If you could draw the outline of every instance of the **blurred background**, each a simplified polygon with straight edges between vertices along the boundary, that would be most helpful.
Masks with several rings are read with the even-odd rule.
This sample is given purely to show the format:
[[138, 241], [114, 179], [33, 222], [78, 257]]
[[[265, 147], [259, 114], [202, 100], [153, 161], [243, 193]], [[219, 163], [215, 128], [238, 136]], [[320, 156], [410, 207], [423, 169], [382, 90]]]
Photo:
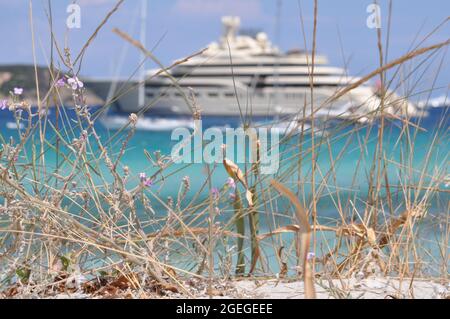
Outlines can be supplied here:
[[[241, 17], [242, 27], [261, 30], [267, 33], [274, 44], [285, 50], [304, 47], [304, 35], [310, 50], [312, 39], [314, 1], [278, 0], [149, 0], [148, 4], [147, 35], [147, 48], [153, 48], [156, 56], [164, 65], [199, 50], [218, 38], [222, 32], [221, 16], [236, 15]], [[346, 66], [352, 75], [364, 75], [379, 66], [376, 29], [366, 27], [366, 21], [370, 13], [365, 12], [371, 1], [344, 1], [323, 0], [318, 2], [317, 52], [327, 55], [332, 65]], [[418, 44], [438, 25], [446, 19], [450, 10], [450, 2], [445, 0], [431, 0], [424, 4], [422, 0], [404, 1], [380, 1], [383, 39], [390, 38], [387, 50], [387, 61], [399, 57]], [[110, 31], [115, 26], [139, 39], [140, 1], [125, 1], [117, 12], [113, 15], [88, 49], [83, 60], [82, 75], [109, 77], [117, 72], [126, 77], [131, 75], [140, 64], [139, 53], [135, 48], [128, 48], [123, 66], [117, 71], [117, 65], [125, 42]], [[55, 34], [61, 47], [70, 47], [73, 54], [78, 53], [88, 38], [114, 5], [115, 0], [84, 0], [76, 1], [61, 0], [52, 2], [52, 14]], [[0, 0], [0, 38], [3, 44], [0, 53], [0, 64], [33, 64], [29, 14], [30, 3], [26, 0]], [[48, 64], [50, 39], [48, 17], [48, 0], [32, 1], [33, 21], [35, 29], [37, 63], [44, 65]], [[72, 3], [78, 3], [81, 8], [81, 29], [70, 29], [66, 28], [67, 6]], [[433, 34], [423, 42], [424, 46], [444, 41], [450, 32], [449, 25], [444, 25], [441, 31]], [[436, 80], [436, 87], [446, 87], [450, 81], [450, 66], [444, 63]], [[423, 78], [424, 82], [434, 80], [435, 73], [431, 72]], [[147, 68], [156, 67], [149, 61]], [[303, 16], [303, 30], [300, 16]], [[388, 24], [391, 30], [387, 35]], [[391, 19], [387, 18], [391, 10]], [[432, 92], [439, 95], [443, 92]]]

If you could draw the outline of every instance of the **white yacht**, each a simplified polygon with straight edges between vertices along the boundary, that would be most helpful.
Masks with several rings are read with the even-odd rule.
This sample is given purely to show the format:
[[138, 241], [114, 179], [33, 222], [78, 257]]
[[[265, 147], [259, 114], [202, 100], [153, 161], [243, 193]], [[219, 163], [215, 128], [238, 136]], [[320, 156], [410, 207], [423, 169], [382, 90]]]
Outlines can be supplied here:
[[[192, 100], [185, 98], [193, 95], [196, 106], [203, 116], [237, 116], [241, 115], [264, 116], [296, 115], [301, 116], [310, 116], [312, 96], [316, 116], [349, 117], [360, 118], [369, 117], [381, 104], [373, 87], [361, 85], [338, 99], [330, 103], [329, 99], [338, 91], [360, 78], [348, 76], [343, 68], [329, 66], [326, 56], [316, 55], [313, 69], [311, 54], [300, 50], [294, 50], [283, 53], [269, 41], [268, 36], [261, 32], [253, 36], [238, 33], [240, 22], [239, 17], [223, 17], [222, 21], [224, 26], [224, 33], [218, 42], [211, 43], [203, 53], [194, 57], [164, 73], [147, 72], [145, 83], [145, 104], [140, 106], [137, 83], [122, 83], [122, 88], [126, 94], [119, 94], [116, 104], [122, 112], [137, 112], [145, 108], [147, 115], [192, 115]], [[398, 97], [391, 92], [390, 97], [391, 102], [390, 111], [394, 113], [415, 113], [415, 107], [404, 99]], [[98, 82], [99, 91], [106, 91], [107, 82]], [[311, 95], [311, 82], [314, 88]]]

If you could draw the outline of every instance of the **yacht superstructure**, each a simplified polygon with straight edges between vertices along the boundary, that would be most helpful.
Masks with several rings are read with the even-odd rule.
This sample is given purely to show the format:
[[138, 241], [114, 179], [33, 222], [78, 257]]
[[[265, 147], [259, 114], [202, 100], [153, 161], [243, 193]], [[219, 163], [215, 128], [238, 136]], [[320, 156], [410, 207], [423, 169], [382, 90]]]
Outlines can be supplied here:
[[[224, 26], [224, 32], [220, 40], [209, 45], [207, 50], [166, 72], [155, 76], [154, 72], [148, 72], [145, 84], [145, 104], [150, 115], [192, 115], [191, 101], [185, 97], [193, 95], [196, 105], [204, 116], [212, 115], [219, 116], [238, 116], [244, 114], [256, 116], [276, 116], [286, 114], [308, 116], [311, 112], [311, 96], [313, 96], [313, 112], [318, 116], [361, 117], [372, 113], [380, 107], [380, 101], [372, 87], [365, 85], [359, 86], [332, 103], [330, 99], [337, 91], [359, 79], [347, 75], [345, 69], [329, 66], [326, 56], [315, 55], [313, 68], [311, 53], [299, 50], [294, 50], [283, 53], [270, 42], [266, 34], [261, 32], [253, 36], [237, 34], [240, 23], [239, 17], [224, 17], [222, 21]], [[117, 100], [118, 107], [125, 112], [138, 112], [142, 107], [138, 101], [138, 94], [128, 93]], [[414, 112], [414, 106], [400, 98], [403, 102], [391, 112]]]

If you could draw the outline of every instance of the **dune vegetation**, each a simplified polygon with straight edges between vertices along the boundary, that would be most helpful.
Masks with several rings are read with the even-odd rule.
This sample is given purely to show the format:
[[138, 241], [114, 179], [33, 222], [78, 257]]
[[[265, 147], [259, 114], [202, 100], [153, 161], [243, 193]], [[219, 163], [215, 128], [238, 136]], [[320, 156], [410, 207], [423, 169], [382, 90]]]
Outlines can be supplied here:
[[[56, 54], [46, 67], [48, 80], [39, 76], [37, 67], [26, 83], [19, 81], [5, 92], [0, 113], [12, 115], [18, 129], [10, 136], [0, 134], [0, 296], [7, 298], [30, 297], [52, 297], [62, 294], [81, 297], [148, 298], [222, 296], [235, 289], [232, 282], [275, 280], [279, 282], [302, 282], [305, 298], [315, 298], [317, 289], [325, 287], [331, 296], [337, 298], [349, 297], [346, 280], [373, 278], [394, 278], [400, 282], [432, 281], [448, 287], [449, 240], [450, 236], [448, 150], [448, 109], [444, 109], [432, 132], [421, 125], [425, 118], [384, 112], [389, 106], [388, 89], [405, 92], [406, 99], [422, 93], [416, 91], [414, 83], [429, 69], [422, 66], [448, 48], [449, 40], [429, 46], [418, 43], [404, 55], [387, 61], [383, 53], [386, 44], [380, 30], [378, 41], [380, 65], [357, 83], [342, 88], [326, 103], [332, 103], [346, 92], [368, 81], [377, 80], [381, 83], [381, 106], [371, 114], [367, 114], [368, 121], [315, 118], [317, 110], [326, 106], [300, 103], [298, 123], [284, 132], [280, 141], [280, 170], [274, 175], [261, 175], [258, 161], [250, 165], [238, 165], [231, 159], [202, 167], [202, 188], [192, 194], [190, 177], [185, 177], [183, 167], [175, 166], [169, 154], [151, 153], [145, 149], [139, 150], [150, 169], [138, 172], [124, 160], [136, 131], [136, 126], [143, 113], [151, 116], [151, 103], [138, 114], [130, 114], [126, 126], [107, 135], [99, 132], [99, 121], [113, 101], [105, 101], [102, 108], [92, 109], [86, 99], [86, 87], [79, 77], [82, 58], [99, 31], [120, 6], [121, 0], [108, 14], [78, 54], [53, 42]], [[155, 56], [125, 32], [115, 29], [116, 34], [161, 67], [161, 72], [167, 72], [182, 61], [163, 67]], [[179, 189], [169, 198], [159, 195], [167, 177], [177, 178]], [[351, 165], [351, 185], [342, 185], [338, 170], [343, 165]], [[193, 111], [193, 119], [202, 119], [201, 108], [192, 94], [188, 100]], [[227, 179], [217, 188], [210, 179], [218, 171], [227, 172]], [[317, 47], [315, 32], [312, 43], [304, 43], [310, 48], [312, 70]], [[243, 116], [244, 130], [254, 126], [251, 115]], [[36, 95], [36, 104], [23, 94], [31, 89]], [[399, 288], [398, 298], [415, 297]], [[248, 146], [258, 153], [259, 147], [256, 141]], [[63, 72], [57, 71], [56, 65], [62, 65]], [[448, 291], [439, 296], [448, 299]], [[432, 32], [440, 32], [441, 24]], [[434, 90], [431, 82], [428, 95]], [[324, 127], [327, 134], [318, 134]]]

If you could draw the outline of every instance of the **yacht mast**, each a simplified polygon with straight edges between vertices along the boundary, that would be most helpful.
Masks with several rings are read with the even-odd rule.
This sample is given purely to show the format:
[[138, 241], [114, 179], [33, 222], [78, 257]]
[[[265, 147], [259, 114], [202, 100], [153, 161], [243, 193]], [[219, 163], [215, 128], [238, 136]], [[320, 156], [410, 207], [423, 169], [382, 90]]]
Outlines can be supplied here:
[[[145, 54], [142, 51], [141, 56], [140, 77], [140, 81], [138, 101], [138, 105], [139, 109], [145, 106], [145, 83], [146, 73], [145, 62], [147, 58]], [[140, 39], [140, 43], [146, 48], [146, 40], [147, 18], [147, 0], [141, 0], [141, 20]]]
[[[128, 53], [129, 47], [130, 47], [128, 43], [124, 41], [123, 43], [118, 61], [112, 61], [116, 67], [113, 66], [112, 71], [113, 71], [113, 75], [111, 83], [106, 100], [107, 101], [112, 101], [117, 93], [117, 88], [120, 78], [123, 65]], [[137, 6], [133, 14], [128, 32], [129, 34], [133, 34], [135, 32], [139, 13], [139, 7]]]

